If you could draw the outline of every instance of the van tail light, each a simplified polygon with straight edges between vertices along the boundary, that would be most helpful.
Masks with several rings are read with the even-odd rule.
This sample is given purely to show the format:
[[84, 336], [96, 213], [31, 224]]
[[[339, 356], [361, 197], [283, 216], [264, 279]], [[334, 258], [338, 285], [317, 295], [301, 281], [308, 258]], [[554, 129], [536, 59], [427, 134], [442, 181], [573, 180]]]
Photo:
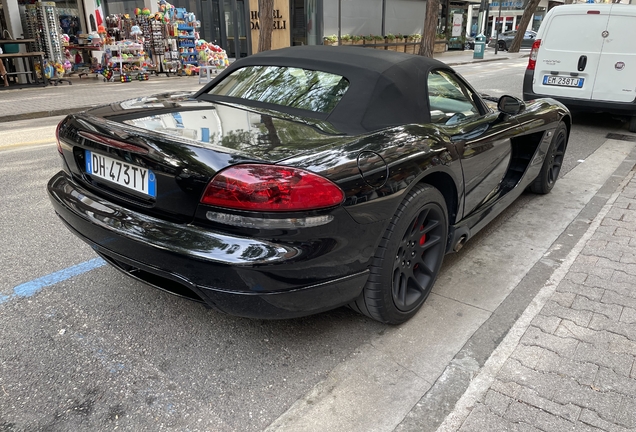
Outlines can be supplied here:
[[255, 164], [242, 164], [227, 168], [215, 175], [208, 185], [201, 199], [202, 204], [238, 210], [273, 212], [314, 210], [331, 207], [341, 204], [344, 199], [344, 193], [339, 187], [330, 181], [316, 174], [296, 168], [275, 165]]
[[63, 152], [60, 141], [59, 134], [61, 125], [63, 122], [64, 121], [60, 121], [57, 126], [55, 132], [56, 141], [57, 145], [57, 149], [61, 156], [63, 153]]
[[527, 70], [535, 70], [538, 53], [541, 43], [541, 39], [538, 39], [534, 41], [534, 42], [531, 49]]

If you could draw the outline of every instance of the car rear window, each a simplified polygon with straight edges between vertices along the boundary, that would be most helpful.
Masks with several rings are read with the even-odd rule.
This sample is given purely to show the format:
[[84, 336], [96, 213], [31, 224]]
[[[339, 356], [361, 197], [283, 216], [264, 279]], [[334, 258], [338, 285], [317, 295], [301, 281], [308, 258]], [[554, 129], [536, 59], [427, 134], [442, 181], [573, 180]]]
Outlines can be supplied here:
[[343, 97], [349, 86], [349, 81], [344, 77], [326, 72], [289, 67], [267, 66], [248, 66], [234, 71], [211, 89], [207, 94], [231, 97], [279, 105], [322, 113], [329, 113]]

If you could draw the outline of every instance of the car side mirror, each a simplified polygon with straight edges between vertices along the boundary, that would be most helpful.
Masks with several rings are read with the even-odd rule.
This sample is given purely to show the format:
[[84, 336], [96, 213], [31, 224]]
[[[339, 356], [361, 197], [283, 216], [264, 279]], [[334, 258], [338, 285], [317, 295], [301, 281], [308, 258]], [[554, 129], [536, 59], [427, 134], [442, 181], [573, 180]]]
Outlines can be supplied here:
[[498, 110], [506, 114], [513, 115], [517, 115], [525, 109], [525, 103], [521, 100], [515, 97], [507, 95], [504, 95], [499, 99], [498, 104]]

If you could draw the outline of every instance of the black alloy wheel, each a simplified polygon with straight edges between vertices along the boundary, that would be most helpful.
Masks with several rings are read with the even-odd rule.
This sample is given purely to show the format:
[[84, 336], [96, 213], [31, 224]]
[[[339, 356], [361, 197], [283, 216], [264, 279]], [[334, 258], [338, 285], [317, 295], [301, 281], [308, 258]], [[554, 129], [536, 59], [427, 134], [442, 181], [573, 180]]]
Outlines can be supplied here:
[[465, 42], [464, 45], [464, 50], [470, 50], [474, 48], [471, 48], [471, 46], [470, 42]]
[[386, 230], [370, 267], [370, 276], [360, 297], [350, 304], [353, 309], [379, 321], [390, 324], [399, 324], [408, 320], [418, 311], [430, 293], [438, 275], [445, 255], [448, 229], [448, 213], [444, 198], [438, 190], [429, 185], [421, 184], [414, 187], [404, 199]]
[[531, 184], [530, 188], [532, 192], [540, 194], [546, 194], [550, 192], [554, 186], [558, 178], [563, 161], [568, 139], [567, 128], [563, 122], [559, 122], [557, 128], [555, 129], [540, 172], [535, 181]]
[[505, 41], [501, 40], [499, 41], [498, 42], [498, 48], [500, 51], [504, 51], [507, 50], [506, 44]]

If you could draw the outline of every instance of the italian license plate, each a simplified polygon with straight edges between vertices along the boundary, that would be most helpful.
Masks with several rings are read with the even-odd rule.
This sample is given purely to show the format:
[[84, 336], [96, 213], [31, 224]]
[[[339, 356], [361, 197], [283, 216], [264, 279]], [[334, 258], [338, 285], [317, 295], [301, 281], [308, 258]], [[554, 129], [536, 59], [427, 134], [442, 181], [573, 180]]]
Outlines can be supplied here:
[[543, 80], [543, 84], [547, 85], [582, 88], [584, 82], [584, 78], [566, 77], [561, 76], [557, 76], [545, 75]]
[[86, 173], [91, 175], [111, 182], [123, 187], [152, 197], [156, 197], [156, 178], [153, 172], [150, 170], [108, 157], [85, 149], [85, 165]]

